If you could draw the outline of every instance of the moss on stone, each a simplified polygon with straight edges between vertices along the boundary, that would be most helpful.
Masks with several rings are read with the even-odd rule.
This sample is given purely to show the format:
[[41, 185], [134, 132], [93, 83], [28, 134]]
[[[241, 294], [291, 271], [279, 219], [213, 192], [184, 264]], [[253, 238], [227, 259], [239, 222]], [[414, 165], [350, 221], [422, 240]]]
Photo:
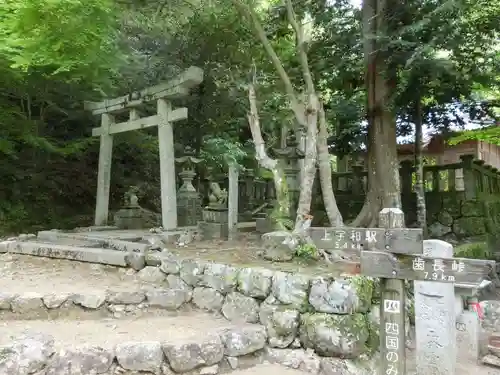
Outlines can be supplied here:
[[455, 257], [463, 258], [480, 259], [491, 259], [492, 254], [487, 243], [485, 242], [478, 242], [474, 243], [470, 243], [461, 245], [455, 247], [454, 252]]
[[372, 302], [372, 299], [375, 287], [375, 279], [365, 276], [355, 276], [350, 279], [350, 283], [354, 288], [355, 290], [361, 306], [370, 306]]
[[301, 324], [307, 327], [318, 326], [322, 326], [336, 330], [342, 335], [357, 340], [364, 340], [369, 334], [368, 321], [365, 314], [358, 313], [347, 315], [341, 315], [322, 313], [306, 313], [301, 315]]

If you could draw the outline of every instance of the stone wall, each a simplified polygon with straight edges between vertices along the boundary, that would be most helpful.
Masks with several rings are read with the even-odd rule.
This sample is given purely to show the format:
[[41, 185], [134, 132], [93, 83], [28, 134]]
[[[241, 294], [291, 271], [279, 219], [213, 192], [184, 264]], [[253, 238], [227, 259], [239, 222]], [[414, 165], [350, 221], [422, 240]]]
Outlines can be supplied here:
[[196, 307], [204, 310], [222, 314], [227, 320], [261, 324], [266, 327], [269, 337], [269, 346], [279, 348], [298, 346], [314, 349], [319, 355], [347, 358], [354, 358], [366, 351], [371, 333], [370, 312], [373, 289], [373, 283], [368, 279], [361, 277], [335, 279], [322, 277], [312, 277], [302, 274], [294, 274], [259, 268], [238, 268], [232, 266], [177, 258], [163, 253], [160, 267], [149, 266], [138, 272], [143, 280], [168, 287], [169, 292], [159, 292], [154, 297], [155, 303], [167, 306], [190, 302]]
[[272, 348], [298, 348], [311, 349], [321, 356], [347, 358], [355, 358], [370, 350], [370, 343], [377, 342], [378, 307], [372, 304], [374, 283], [366, 277], [334, 278], [312, 276], [275, 271], [261, 268], [241, 268], [225, 265], [178, 258], [166, 251], [149, 260], [149, 264], [156, 262], [157, 266], [147, 266], [138, 272], [137, 276], [143, 282], [154, 287], [136, 291], [98, 293], [83, 295], [79, 293], [42, 295], [31, 292], [24, 295], [10, 295], [7, 290], [0, 294], [0, 314], [2, 318], [42, 319], [63, 317], [73, 309], [81, 309], [87, 313], [109, 314], [116, 317], [127, 315], [138, 315], [149, 309], [179, 310], [188, 306], [223, 315], [227, 320], [264, 325], [268, 344]]
[[[265, 333], [264, 347], [256, 350], [281, 363], [297, 368], [311, 364], [325, 363], [335, 370], [337, 361], [364, 358], [379, 346], [378, 331], [379, 322], [376, 283], [369, 278], [360, 276], [348, 277], [311, 276], [306, 274], [275, 271], [263, 268], [241, 267], [181, 258], [166, 250], [156, 251], [147, 250], [144, 244], [118, 240], [105, 240], [107, 248], [96, 248], [33, 242], [31, 235], [3, 241], [0, 245], [0, 253], [4, 252], [82, 261], [131, 268], [128, 272], [137, 276], [143, 286], [139, 290], [96, 292], [84, 295], [80, 292], [44, 295], [32, 292], [21, 295], [0, 291], [0, 320], [17, 319], [55, 319], [67, 316], [141, 317], [147, 319], [148, 313], [159, 309], [180, 312], [194, 308], [220, 315], [231, 321], [253, 326]], [[40, 232], [38, 238], [51, 237], [81, 239], [78, 233]], [[106, 358], [110, 355], [123, 367], [127, 360], [119, 357], [117, 348], [115, 352], [103, 352]], [[16, 340], [8, 350], [11, 354], [23, 348]], [[79, 363], [69, 351], [63, 360]], [[166, 363], [163, 356], [155, 354], [156, 363]], [[99, 353], [87, 354], [92, 358], [101, 357]], [[131, 363], [141, 362], [136, 357]], [[51, 354], [50, 361], [57, 357]], [[197, 368], [205, 366], [197, 363]], [[26, 341], [32, 338], [19, 338]], [[155, 344], [155, 353], [159, 353]]]
[[[426, 198], [427, 208], [427, 219], [430, 237], [442, 239], [452, 243], [467, 239], [481, 237], [495, 232], [498, 223], [500, 223], [500, 201], [486, 197], [482, 199], [470, 200], [466, 200], [463, 194], [457, 193], [442, 193], [427, 194]], [[411, 222], [412, 218], [411, 216], [406, 219]]]
[[[490, 196], [480, 197], [473, 200], [466, 200], [464, 192], [426, 192], [427, 221], [430, 238], [441, 239], [453, 243], [467, 239], [481, 237], [488, 233], [493, 233], [500, 222], [500, 200]], [[354, 219], [359, 212], [364, 202], [364, 196], [340, 195], [337, 198], [340, 211], [346, 221]], [[414, 227], [417, 218], [415, 194], [402, 197], [403, 209], [407, 226]], [[318, 201], [314, 213], [315, 225], [324, 225], [327, 219], [326, 214]]]

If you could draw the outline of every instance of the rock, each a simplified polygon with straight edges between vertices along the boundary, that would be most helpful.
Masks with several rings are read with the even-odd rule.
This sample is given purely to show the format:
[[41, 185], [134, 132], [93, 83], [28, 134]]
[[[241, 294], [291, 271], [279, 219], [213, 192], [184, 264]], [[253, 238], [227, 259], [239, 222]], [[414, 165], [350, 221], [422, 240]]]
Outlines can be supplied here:
[[140, 291], [132, 291], [128, 292], [128, 291], [113, 292], [112, 291], [107, 293], [107, 301], [111, 304], [139, 304], [144, 301], [146, 297], [144, 292]]
[[17, 296], [8, 294], [2, 293], [0, 291], [0, 310], [10, 310], [11, 308], [11, 301]]
[[159, 342], [124, 342], [117, 345], [115, 351], [117, 360], [120, 366], [127, 370], [142, 371], [148, 371], [156, 374], [160, 371], [163, 361], [163, 353], [161, 345]]
[[54, 340], [51, 336], [40, 334], [25, 334], [14, 341], [12, 344], [0, 347], [0, 374], [5, 375], [30, 375], [42, 370], [46, 364], [49, 358], [54, 352]]
[[294, 349], [298, 349], [302, 347], [302, 345], [299, 338], [295, 338], [292, 343], [291, 343], [289, 347]]
[[318, 278], [311, 281], [311, 289], [309, 295], [309, 302], [314, 308], [318, 312], [334, 314], [350, 314], [354, 312], [366, 312], [370, 306], [373, 292], [373, 286], [366, 283], [367, 291], [363, 291], [362, 299], [358, 294], [353, 280], [341, 279], [330, 281], [324, 278]]
[[224, 347], [220, 337], [217, 335], [211, 335], [199, 341], [180, 344], [164, 345], [163, 347], [163, 351], [169, 362], [172, 369], [176, 372], [181, 373], [186, 372], [205, 366], [211, 366], [218, 363], [223, 359], [224, 351]]
[[68, 293], [64, 294], [60, 294], [53, 293], [46, 295], [45, 294], [42, 298], [43, 304], [49, 309], [55, 309], [61, 307], [71, 296], [72, 295]]
[[174, 289], [166, 289], [164, 290], [153, 290], [146, 292], [146, 297], [148, 302], [151, 307], [157, 307], [164, 308], [168, 310], [175, 310], [179, 309], [182, 305], [190, 301], [192, 297], [192, 293], [188, 290]]
[[224, 345], [224, 353], [226, 356], [237, 357], [253, 353], [264, 348], [267, 340], [267, 336], [265, 328], [260, 326], [248, 326], [250, 327], [234, 328], [225, 330], [220, 334]]
[[310, 279], [308, 276], [300, 274], [293, 274], [282, 272], [276, 272], [272, 279], [271, 295], [266, 299], [266, 303], [271, 304], [278, 304], [289, 305], [301, 311], [305, 311], [308, 304], [308, 294]]
[[17, 296], [11, 300], [11, 308], [14, 313], [22, 313], [32, 311], [44, 311], [45, 307], [42, 300], [42, 295], [34, 292], [28, 292], [21, 295]]
[[97, 291], [93, 294], [74, 294], [71, 298], [74, 304], [79, 305], [86, 308], [93, 309], [97, 309], [101, 307], [105, 303], [106, 299], [106, 293]]
[[198, 287], [194, 288], [192, 301], [197, 307], [208, 311], [216, 311], [216, 312], [221, 310], [223, 304], [224, 298], [221, 293], [211, 288]]
[[301, 322], [299, 330], [300, 338], [304, 347], [314, 349], [319, 355], [329, 357], [355, 358], [365, 350], [365, 344], [369, 338], [368, 319], [363, 314], [341, 315], [324, 314], [322, 313], [316, 314], [306, 313], [301, 315]]
[[248, 297], [236, 292], [234, 292], [227, 295], [222, 306], [222, 313], [227, 320], [234, 321], [242, 321], [250, 323], [257, 323], [259, 320], [259, 305], [257, 301], [250, 297]]
[[112, 351], [97, 347], [88, 346], [79, 348], [65, 349], [61, 350], [53, 356], [46, 369], [46, 375], [66, 375], [71, 368], [71, 374], [103, 374], [109, 370], [113, 362], [114, 356]]
[[186, 259], [181, 262], [180, 277], [184, 281], [189, 285], [193, 286], [197, 286], [202, 275], [205, 267], [205, 263], [200, 261]]
[[227, 357], [226, 358], [228, 363], [231, 369], [233, 369], [233, 370], [238, 368], [238, 362], [239, 362], [237, 357], [233, 357], [229, 356]]
[[306, 350], [300, 349], [284, 349], [266, 348], [266, 359], [272, 363], [277, 363], [290, 368], [301, 370], [301, 371], [313, 374], [318, 374], [320, 369], [320, 358], [310, 349]]
[[356, 374], [348, 374], [346, 365], [344, 360], [336, 358], [325, 358], [325, 357], [320, 360], [320, 375], [354, 375]]
[[217, 290], [223, 294], [227, 294], [235, 289], [237, 282], [237, 278], [239, 270], [237, 268], [229, 266], [222, 264], [212, 263], [208, 263], [205, 267], [203, 275], [201, 277], [198, 285], [208, 287]]
[[166, 276], [163, 272], [162, 273], [158, 267], [151, 266], [147, 266], [141, 270], [137, 273], [138, 278], [143, 282], [147, 283], [158, 284], [164, 283], [166, 280]]
[[161, 261], [160, 270], [166, 274], [171, 274], [178, 275], [180, 271], [181, 267], [180, 261], [178, 257], [171, 253], [167, 251], [161, 253]]
[[163, 363], [161, 367], [161, 374], [164, 375], [175, 375], [174, 371], [173, 371], [167, 363]]
[[482, 320], [482, 324], [485, 329], [492, 330], [496, 330], [500, 325], [500, 301], [492, 300], [480, 301], [480, 306], [482, 307], [484, 314], [484, 319]]
[[265, 326], [269, 337], [269, 345], [272, 347], [285, 348], [292, 344], [298, 334], [299, 320], [300, 315], [298, 310], [295, 310], [286, 306], [272, 305], [262, 303], [259, 314], [261, 323]]
[[487, 346], [489, 354], [492, 354], [499, 358], [500, 358], [500, 347], [491, 345], [489, 345]]
[[291, 233], [284, 231], [276, 231], [274, 232], [265, 233], [262, 237], [262, 241], [264, 249], [264, 259], [272, 261], [281, 262], [291, 261], [294, 256], [294, 252], [288, 245], [283, 243], [287, 239], [291, 237]]
[[128, 266], [137, 271], [139, 271], [145, 268], [146, 266], [146, 258], [145, 253], [129, 252], [125, 255], [125, 260]]
[[442, 225], [444, 224], [437, 222], [432, 223], [428, 228], [429, 235], [433, 237], [430, 238], [441, 238], [452, 231], [451, 227], [447, 225]]
[[271, 289], [273, 272], [267, 269], [259, 268], [245, 268], [240, 270], [237, 279], [237, 288], [241, 293], [245, 295], [253, 298], [264, 299], [269, 295]]
[[151, 266], [158, 267], [161, 265], [161, 253], [154, 251], [148, 251], [145, 255], [145, 261], [147, 266]]
[[171, 274], [167, 276], [167, 284], [168, 288], [173, 289], [177, 289], [189, 291], [192, 291], [192, 287], [185, 282], [178, 276]]
[[490, 354], [488, 354], [482, 358], [482, 362], [483, 364], [495, 367], [500, 367], [500, 358]]
[[207, 367], [205, 367], [201, 369], [199, 374], [202, 375], [214, 375], [218, 374], [219, 370], [219, 365], [217, 364]]

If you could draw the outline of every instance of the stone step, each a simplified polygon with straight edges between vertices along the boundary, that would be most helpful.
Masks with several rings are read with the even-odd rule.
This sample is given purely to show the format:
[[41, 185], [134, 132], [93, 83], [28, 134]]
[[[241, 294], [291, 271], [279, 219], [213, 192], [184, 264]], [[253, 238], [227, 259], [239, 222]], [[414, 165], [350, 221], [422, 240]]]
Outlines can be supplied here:
[[11, 253], [50, 258], [73, 260], [82, 262], [97, 263], [125, 267], [129, 265], [128, 259], [128, 253], [109, 249], [81, 247], [68, 245], [64, 245], [49, 243], [45, 243], [30, 241], [4, 241], [0, 243], [0, 253]]
[[306, 372], [292, 369], [281, 366], [274, 364], [259, 364], [259, 365], [243, 370], [237, 370], [231, 373], [234, 375], [298, 375], [309, 374]]
[[321, 358], [309, 349], [280, 349], [267, 347], [267, 331], [262, 325], [234, 323], [201, 313], [191, 313], [173, 317], [157, 317], [146, 319], [109, 319], [77, 321], [73, 320], [61, 320], [3, 321], [0, 325], [0, 374], [26, 375], [31, 374], [58, 375], [74, 374], [85, 375], [97, 374], [114, 375], [122, 374], [131, 375], [143, 374], [168, 375], [180, 374], [199, 375], [213, 375], [230, 372], [234, 375], [333, 375], [339, 369], [351, 370], [342, 373], [348, 375], [368, 375], [370, 366], [362, 366], [359, 362], [337, 358]]
[[0, 255], [0, 264], [1, 286], [0, 293], [19, 294], [35, 291], [43, 295], [53, 293], [89, 293], [100, 292], [110, 289], [114, 291], [127, 290], [136, 290], [139, 286], [134, 270], [126, 268], [118, 267], [60, 259], [30, 256], [20, 254], [9, 253]]
[[10, 374], [21, 363], [29, 368], [25, 374], [32, 374], [46, 366], [44, 374], [62, 374], [61, 370], [71, 366], [75, 374], [90, 374], [93, 369], [101, 373], [113, 373], [118, 366], [125, 370], [158, 373], [162, 370], [164, 374], [188, 372], [200, 368], [204, 374], [214, 374], [223, 369], [252, 366], [263, 361], [263, 350], [266, 344], [267, 336], [264, 326], [245, 324], [233, 324], [223, 319], [200, 313], [194, 313], [173, 317], [151, 317], [147, 319], [129, 319], [73, 320], [59, 320], [3, 321], [0, 325], [0, 374]]

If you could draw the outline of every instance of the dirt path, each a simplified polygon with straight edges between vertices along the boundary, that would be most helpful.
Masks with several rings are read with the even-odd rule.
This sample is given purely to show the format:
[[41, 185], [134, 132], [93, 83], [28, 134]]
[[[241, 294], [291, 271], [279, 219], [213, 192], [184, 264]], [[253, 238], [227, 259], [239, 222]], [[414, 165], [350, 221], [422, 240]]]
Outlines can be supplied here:
[[286, 368], [280, 365], [270, 364], [262, 364], [251, 368], [243, 370], [238, 370], [231, 372], [231, 375], [303, 375], [310, 374], [300, 371]]
[[45, 333], [54, 337], [56, 345], [71, 346], [78, 346], [84, 344], [98, 345], [106, 348], [110, 348], [124, 341], [148, 341], [175, 342], [218, 331], [224, 328], [236, 327], [236, 325], [222, 318], [218, 318], [207, 314], [193, 312], [183, 314], [179, 316], [150, 316], [146, 319], [112, 319], [90, 320], [69, 320], [61, 319], [49, 321], [45, 320], [34, 320], [4, 321], [0, 323], [0, 346], [8, 343], [25, 332]]
[[56, 291], [61, 293], [78, 291], [87, 292], [98, 290], [105, 290], [111, 287], [115, 290], [127, 290], [138, 288], [139, 284], [135, 279], [131, 270], [94, 264], [65, 260], [10, 254], [2, 254], [0, 258], [0, 287], [2, 291], [13, 293], [31, 292], [35, 291], [42, 294]]
[[[456, 371], [454, 375], [500, 375], [500, 369], [474, 363], [461, 362], [459, 358], [456, 364]], [[416, 354], [415, 350], [407, 350], [407, 374], [404, 375], [416, 375]], [[374, 375], [378, 375], [375, 372]]]

